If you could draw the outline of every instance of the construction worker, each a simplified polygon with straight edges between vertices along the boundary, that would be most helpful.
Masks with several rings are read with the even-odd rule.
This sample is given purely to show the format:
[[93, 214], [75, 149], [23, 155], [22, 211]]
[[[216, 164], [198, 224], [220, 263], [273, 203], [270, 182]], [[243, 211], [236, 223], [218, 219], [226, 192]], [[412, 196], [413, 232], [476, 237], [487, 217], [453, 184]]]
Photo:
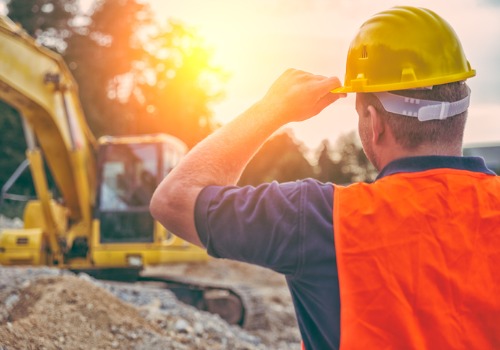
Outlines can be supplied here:
[[[293, 300], [305, 349], [433, 349], [499, 349], [500, 342], [500, 178], [487, 168], [481, 158], [461, 157], [462, 141], [470, 94], [465, 80], [475, 75], [468, 62], [456, 34], [446, 21], [430, 10], [411, 7], [396, 7], [375, 15], [361, 26], [349, 49], [344, 86], [334, 77], [325, 77], [291, 69], [280, 76], [261, 100], [196, 146], [158, 187], [151, 202], [151, 212], [163, 225], [183, 238], [207, 249], [211, 256], [238, 260], [270, 268], [285, 275]], [[347, 93], [356, 93], [356, 109], [359, 119], [359, 133], [366, 155], [380, 172], [372, 184], [357, 183], [344, 187], [309, 179], [288, 183], [268, 183], [255, 187], [238, 187], [236, 183], [247, 163], [269, 136], [286, 123], [307, 120]]]

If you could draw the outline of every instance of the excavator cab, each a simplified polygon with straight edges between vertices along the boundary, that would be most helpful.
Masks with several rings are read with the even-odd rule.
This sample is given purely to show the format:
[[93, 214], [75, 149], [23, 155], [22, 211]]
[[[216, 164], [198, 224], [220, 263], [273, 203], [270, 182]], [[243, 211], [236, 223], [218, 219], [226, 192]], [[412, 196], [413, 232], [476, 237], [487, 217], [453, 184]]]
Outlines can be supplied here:
[[103, 138], [100, 143], [98, 162], [98, 198], [95, 213], [95, 217], [99, 219], [100, 243], [129, 243], [134, 242], [151, 243], [155, 241], [154, 232], [154, 222], [149, 212], [149, 203], [155, 189], [161, 180], [177, 163], [186, 151], [186, 147], [178, 140], [166, 135], [125, 137], [116, 138], [110, 137]]
[[95, 266], [140, 266], [165, 262], [207, 260], [206, 252], [178, 238], [155, 222], [149, 212], [149, 203], [155, 189], [160, 182], [175, 166], [186, 152], [187, 148], [180, 140], [168, 134], [114, 137], [107, 136], [99, 139], [99, 148], [97, 160], [97, 199], [93, 214], [94, 228], [92, 255], [92, 260]]

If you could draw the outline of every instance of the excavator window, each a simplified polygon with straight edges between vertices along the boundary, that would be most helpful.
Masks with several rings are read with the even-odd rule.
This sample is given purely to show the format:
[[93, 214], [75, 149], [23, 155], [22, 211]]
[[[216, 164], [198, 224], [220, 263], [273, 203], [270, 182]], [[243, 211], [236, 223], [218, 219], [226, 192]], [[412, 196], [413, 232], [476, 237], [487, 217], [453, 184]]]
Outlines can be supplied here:
[[101, 242], [127, 243], [132, 242], [153, 242], [154, 224], [149, 212], [149, 202], [157, 183], [160, 157], [160, 145], [152, 143], [139, 144], [111, 144], [105, 145], [101, 148], [99, 164], [99, 174], [100, 184], [98, 214], [100, 221], [100, 230]]

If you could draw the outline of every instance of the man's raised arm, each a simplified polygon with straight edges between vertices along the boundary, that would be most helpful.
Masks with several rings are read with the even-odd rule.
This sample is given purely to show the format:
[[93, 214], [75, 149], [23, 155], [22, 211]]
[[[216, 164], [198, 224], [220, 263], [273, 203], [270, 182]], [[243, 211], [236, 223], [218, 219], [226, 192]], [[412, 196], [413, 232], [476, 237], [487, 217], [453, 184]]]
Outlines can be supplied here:
[[338, 78], [320, 76], [289, 68], [276, 80], [264, 97], [235, 119], [218, 130], [195, 146], [160, 184], [153, 195], [150, 206], [152, 216], [168, 229], [189, 242], [202, 246], [195, 228], [194, 215], [195, 200], [203, 188], [210, 185], [235, 185], [249, 161], [267, 139], [280, 127], [290, 122], [306, 120], [316, 115], [342, 95], [329, 93], [340, 84]]

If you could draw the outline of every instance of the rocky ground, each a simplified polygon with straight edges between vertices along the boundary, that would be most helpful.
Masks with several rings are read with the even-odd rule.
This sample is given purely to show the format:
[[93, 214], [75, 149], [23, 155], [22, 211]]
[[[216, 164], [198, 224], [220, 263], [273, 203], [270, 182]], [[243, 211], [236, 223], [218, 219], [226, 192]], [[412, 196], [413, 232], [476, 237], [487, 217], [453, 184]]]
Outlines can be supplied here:
[[193, 308], [180, 302], [168, 291], [145, 285], [98, 281], [84, 274], [76, 275], [67, 271], [52, 268], [0, 267], [0, 350], [25, 349], [170, 349], [178, 350], [205, 349], [299, 349], [300, 338], [291, 302], [283, 277], [268, 270], [244, 264], [221, 260], [212, 260], [204, 264], [181, 264], [150, 268], [146, 272], [154, 274], [167, 274], [206, 281], [215, 281], [244, 284], [252, 288], [261, 298], [266, 307], [266, 329], [245, 330], [228, 324], [219, 317]]

